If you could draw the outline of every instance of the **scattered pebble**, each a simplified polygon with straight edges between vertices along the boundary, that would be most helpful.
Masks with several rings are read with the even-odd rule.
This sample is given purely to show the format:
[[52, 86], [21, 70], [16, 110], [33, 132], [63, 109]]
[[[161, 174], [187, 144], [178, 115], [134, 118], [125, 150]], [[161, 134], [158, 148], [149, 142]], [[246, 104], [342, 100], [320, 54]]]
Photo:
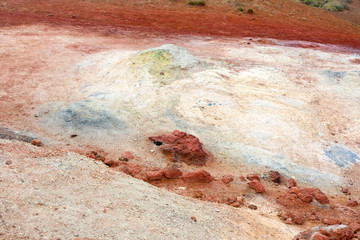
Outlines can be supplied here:
[[33, 139], [31, 142], [32, 145], [40, 147], [42, 144], [40, 140], [38, 139]]
[[247, 207], [253, 210], [257, 210], [258, 208], [256, 205], [252, 204], [251, 204]]

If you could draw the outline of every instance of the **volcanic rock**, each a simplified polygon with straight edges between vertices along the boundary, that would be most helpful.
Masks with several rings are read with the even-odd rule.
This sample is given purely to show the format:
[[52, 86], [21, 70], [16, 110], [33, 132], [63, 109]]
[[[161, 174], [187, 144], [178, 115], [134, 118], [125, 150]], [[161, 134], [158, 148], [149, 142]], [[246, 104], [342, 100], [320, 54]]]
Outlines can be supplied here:
[[287, 184], [288, 188], [295, 187], [297, 186], [297, 184], [295, 180], [291, 178], [292, 179], [289, 179]]
[[224, 176], [223, 176], [221, 180], [222, 180], [223, 183], [227, 184], [233, 181], [234, 179], [232, 175], [226, 175]]
[[323, 223], [329, 225], [334, 225], [342, 223], [339, 221], [339, 220], [331, 218], [323, 218], [322, 221]]
[[177, 162], [184, 162], [190, 165], [200, 165], [198, 166], [204, 165], [209, 156], [208, 152], [206, 150], [203, 146], [199, 139], [192, 135], [176, 130], [169, 134], [165, 134], [157, 136], [150, 137], [150, 140], [154, 142], [154, 144], [159, 145], [163, 151], [171, 153], [172, 159]]
[[275, 183], [280, 183], [281, 181], [281, 176], [279, 172], [275, 171], [269, 171], [268, 175], [272, 182], [273, 181]]
[[177, 168], [173, 167], [169, 167], [164, 169], [164, 176], [169, 179], [175, 179], [180, 177], [181, 175], [182, 177], [182, 171]]
[[195, 170], [195, 171], [184, 173], [182, 177], [183, 180], [191, 182], [199, 182], [208, 183], [212, 181], [213, 180], [213, 176], [212, 178], [211, 174], [204, 170]]
[[246, 178], [250, 180], [250, 181], [255, 180], [256, 180], [260, 181], [260, 177], [256, 174], [255, 173], [251, 173], [247, 175]]
[[359, 205], [357, 201], [353, 200], [348, 200], [346, 204], [347, 206], [351, 207], [355, 207]]
[[123, 153], [122, 153], [120, 158], [119, 159], [119, 160], [123, 161], [127, 161], [126, 162], [130, 160], [134, 159], [134, 157], [132, 153], [128, 151], [127, 151]]
[[156, 171], [148, 171], [144, 174], [146, 174], [146, 178], [150, 181], [161, 180], [163, 178], [164, 174], [164, 170], [160, 170]]
[[31, 141], [31, 143], [32, 145], [40, 147], [42, 144], [40, 140], [39, 139], [35, 139]]
[[264, 193], [265, 191], [265, 189], [263, 185], [257, 180], [256, 179], [252, 180], [252, 181], [248, 183], [249, 187], [255, 190], [255, 192], [260, 193]]
[[301, 232], [294, 237], [293, 240], [321, 240], [325, 239], [338, 240], [352, 240], [354, 236], [353, 232], [350, 227], [349, 227], [345, 225], [334, 225], [332, 226], [324, 227], [320, 226], [312, 228], [308, 230]]

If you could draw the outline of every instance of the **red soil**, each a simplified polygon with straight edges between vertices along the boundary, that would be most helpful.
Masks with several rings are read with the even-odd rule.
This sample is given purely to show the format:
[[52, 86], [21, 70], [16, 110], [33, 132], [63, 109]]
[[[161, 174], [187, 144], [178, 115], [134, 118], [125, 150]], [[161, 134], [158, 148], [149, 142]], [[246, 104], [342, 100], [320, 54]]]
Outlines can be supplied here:
[[190, 34], [235, 37], [265, 37], [286, 40], [302, 40], [343, 45], [353, 47], [360, 47], [360, 28], [340, 19], [325, 11], [296, 3], [292, 1], [283, 0], [273, 1], [250, 0], [242, 3], [254, 10], [255, 14], [243, 14], [236, 10], [235, 3], [207, 1], [207, 7], [193, 7], [187, 6], [185, 0], [175, 1], [161, 0], [151, 3], [140, 0], [133, 2], [121, 0], [103, 2], [99, 1], [57, 0], [48, 1], [40, 0], [10, 0], [0, 5], [0, 26], [4, 26], [24, 24], [44, 23], [56, 25], [72, 25], [83, 26], [92, 30], [96, 29], [111, 34], [108, 27], [112, 27], [112, 31], [118, 27], [123, 29], [138, 30], [149, 33], [172, 34]]

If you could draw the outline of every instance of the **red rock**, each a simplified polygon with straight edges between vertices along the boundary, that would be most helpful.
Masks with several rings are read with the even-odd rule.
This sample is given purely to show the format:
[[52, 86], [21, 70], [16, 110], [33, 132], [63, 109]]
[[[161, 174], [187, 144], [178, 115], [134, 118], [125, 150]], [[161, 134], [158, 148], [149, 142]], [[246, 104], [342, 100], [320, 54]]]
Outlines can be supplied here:
[[7, 160], [6, 163], [6, 165], [11, 165], [12, 163], [12, 161], [11, 160]]
[[192, 216], [191, 219], [195, 222], [197, 222], [197, 219], [196, 218]]
[[111, 159], [106, 159], [102, 162], [105, 162], [103, 163], [110, 167], [115, 167], [119, 166], [119, 162], [115, 160]]
[[171, 153], [172, 159], [177, 162], [184, 162], [188, 164], [197, 165], [204, 165], [209, 156], [208, 152], [206, 150], [203, 146], [199, 139], [192, 135], [182, 132], [176, 130], [172, 133], [149, 137], [156, 145], [162, 145], [161, 148], [164, 152], [168, 152]]
[[126, 162], [130, 160], [134, 159], [134, 157], [132, 153], [128, 151], [122, 153], [120, 158], [119, 159], [119, 160], [123, 161], [127, 161]]
[[265, 191], [265, 190], [264, 186], [260, 183], [261, 182], [255, 179], [248, 183], [249, 187], [253, 189], [258, 193], [264, 193]]
[[298, 198], [303, 202], [308, 203], [312, 202], [313, 198], [313, 197], [309, 192], [304, 190], [305, 189], [301, 189], [300, 191], [301, 192], [297, 194]]
[[243, 176], [241, 176], [239, 177], [241, 181], [245, 182], [246, 180], [247, 179]]
[[164, 175], [164, 171], [162, 170], [158, 170], [160, 171], [148, 171], [145, 173], [148, 180], [151, 181], [160, 180], [162, 179]]
[[342, 223], [339, 221], [339, 220], [331, 218], [323, 218], [322, 221], [323, 223], [329, 225], [334, 225]]
[[87, 154], [88, 159], [89, 158], [95, 159], [96, 161], [96, 152], [93, 151]]
[[329, 237], [326, 236], [318, 232], [314, 233], [311, 237], [312, 240], [329, 240]]
[[32, 145], [40, 147], [42, 144], [40, 140], [38, 139], [33, 139], [31, 142]]
[[130, 174], [130, 170], [129, 170], [128, 166], [124, 165], [122, 165], [118, 167], [117, 170], [124, 173], [129, 175]]
[[294, 237], [293, 240], [315, 240], [313, 239], [322, 240], [352, 240], [354, 236], [352, 229], [350, 227], [343, 225], [331, 225], [333, 226], [328, 226], [326, 227], [320, 226], [309, 229], [305, 231], [301, 232]]
[[136, 164], [128, 164], [129, 174], [134, 177], [142, 171], [142, 167], [140, 165]]
[[182, 171], [177, 168], [173, 167], [168, 167], [164, 169], [164, 176], [169, 179], [176, 179], [182, 176]]
[[196, 198], [202, 198], [203, 197], [203, 193], [200, 191], [196, 191], [193, 196]]
[[208, 183], [212, 181], [213, 180], [213, 176], [212, 178], [211, 174], [204, 170], [195, 170], [195, 171], [184, 173], [182, 177], [183, 180], [191, 182], [201, 182]]
[[242, 202], [236, 201], [234, 203], [228, 204], [231, 206], [237, 208], [241, 206], [242, 204]]
[[299, 194], [300, 192], [298, 188], [296, 187], [291, 187], [288, 191], [288, 193], [293, 194]]
[[281, 176], [279, 172], [275, 171], [269, 171], [269, 172], [268, 174], [272, 182], [273, 181], [275, 183], [280, 183], [281, 181]]
[[249, 179], [250, 181], [254, 180], [256, 180], [260, 181], [260, 178], [257, 174], [251, 173], [246, 176], [248, 180]]
[[306, 193], [309, 194], [319, 202], [319, 203], [324, 204], [329, 204], [329, 200], [328, 198], [320, 189], [316, 188], [303, 188], [300, 190], [302, 193]]
[[229, 204], [233, 203], [237, 201], [237, 197], [233, 196], [229, 196], [231, 197], [228, 197], [226, 202]]
[[253, 204], [251, 204], [247, 207], [253, 210], [257, 210], [257, 206]]
[[305, 216], [302, 214], [300, 213], [296, 213], [298, 214], [294, 214], [293, 218], [293, 222], [297, 225], [303, 225], [305, 221]]
[[234, 179], [232, 175], [226, 175], [224, 176], [223, 176], [221, 180], [222, 180], [223, 183], [227, 184], [233, 181]]
[[290, 219], [286, 219], [284, 222], [285, 224], [292, 225], [293, 223], [292, 219], [288, 218]]
[[357, 201], [353, 200], [348, 200], [346, 203], [347, 206], [352, 207], [357, 207], [359, 205]]
[[287, 184], [288, 188], [295, 187], [297, 187], [297, 184], [295, 180], [291, 178], [292, 179], [289, 179]]
[[142, 171], [142, 167], [140, 165], [134, 164], [129, 164], [125, 162], [121, 162], [119, 161], [117, 162], [119, 165], [116, 170], [120, 171], [124, 173], [132, 176], [133, 177], [134, 177]]

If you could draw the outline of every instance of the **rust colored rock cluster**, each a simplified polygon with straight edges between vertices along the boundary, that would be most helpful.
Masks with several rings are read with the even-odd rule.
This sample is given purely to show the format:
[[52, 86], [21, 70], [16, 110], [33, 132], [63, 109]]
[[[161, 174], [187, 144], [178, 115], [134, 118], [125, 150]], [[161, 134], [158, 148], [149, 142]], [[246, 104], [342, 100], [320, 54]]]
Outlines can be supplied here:
[[190, 165], [197, 165], [201, 166], [205, 164], [209, 156], [209, 154], [203, 146], [199, 139], [192, 135], [176, 130], [169, 134], [165, 134], [157, 136], [150, 137], [150, 140], [154, 142], [155, 145], [161, 146], [161, 149], [166, 153], [170, 153], [173, 161], [180, 162], [184, 162]]
[[351, 228], [345, 225], [332, 225], [334, 226], [324, 227], [316, 227], [302, 232], [297, 235], [292, 239], [294, 240], [352, 240], [354, 236], [353, 232]]
[[317, 200], [320, 204], [329, 204], [329, 200], [328, 198], [320, 189], [316, 188], [305, 188], [291, 187], [288, 191], [289, 194], [292, 194], [298, 197], [302, 202], [306, 203], [310, 203], [314, 200], [313, 199]]

